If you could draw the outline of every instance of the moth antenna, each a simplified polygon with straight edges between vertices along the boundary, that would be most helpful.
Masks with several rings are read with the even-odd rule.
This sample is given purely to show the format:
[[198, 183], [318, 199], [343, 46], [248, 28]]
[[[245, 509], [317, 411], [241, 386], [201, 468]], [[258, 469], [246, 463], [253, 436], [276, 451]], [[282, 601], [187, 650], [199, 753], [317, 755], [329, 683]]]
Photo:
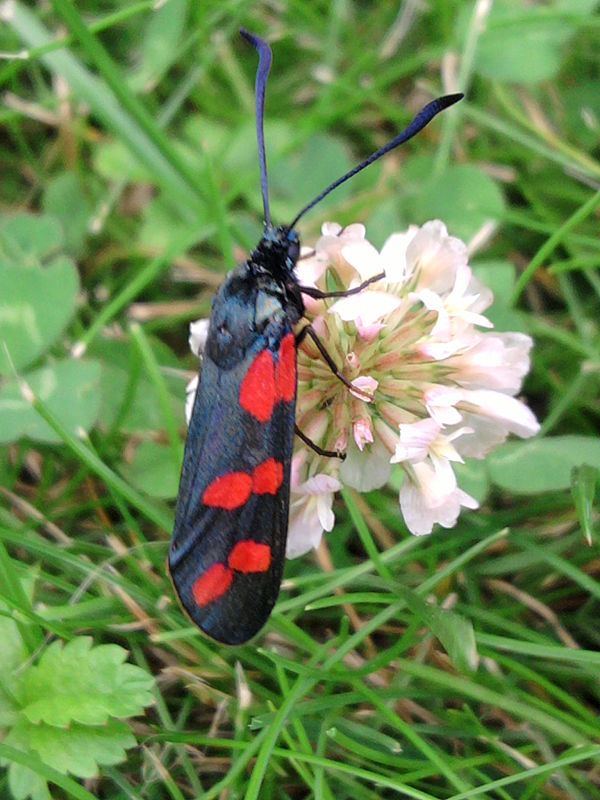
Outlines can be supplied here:
[[299, 219], [303, 216], [334, 190], [342, 184], [395, 148], [412, 138], [424, 128], [437, 114], [456, 103], [464, 97], [463, 92], [440, 97], [430, 102], [420, 110], [406, 129], [385, 145], [376, 151], [355, 167], [324, 189], [321, 193], [299, 212], [292, 222], [289, 227], [294, 229]]
[[257, 69], [255, 86], [256, 104], [256, 126], [261, 179], [261, 187], [265, 221], [265, 225], [267, 229], [271, 227], [266, 156], [264, 137], [264, 108], [266, 85], [272, 62], [272, 52], [270, 47], [264, 39], [244, 29], [240, 29], [240, 35], [256, 49], [259, 55], [259, 64]]

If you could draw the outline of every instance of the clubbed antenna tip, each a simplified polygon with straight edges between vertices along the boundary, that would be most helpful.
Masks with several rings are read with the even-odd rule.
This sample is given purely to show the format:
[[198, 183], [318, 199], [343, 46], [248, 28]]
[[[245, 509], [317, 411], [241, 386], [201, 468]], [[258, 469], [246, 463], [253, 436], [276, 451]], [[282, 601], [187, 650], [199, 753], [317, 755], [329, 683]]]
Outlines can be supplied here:
[[464, 93], [456, 93], [437, 98], [429, 103], [417, 114], [409, 125], [404, 130], [388, 143], [376, 151], [354, 168], [331, 184], [306, 206], [302, 209], [292, 222], [289, 228], [294, 228], [300, 218], [315, 206], [335, 189], [374, 162], [389, 152], [413, 137], [423, 129], [437, 114], [458, 102], [464, 97]]

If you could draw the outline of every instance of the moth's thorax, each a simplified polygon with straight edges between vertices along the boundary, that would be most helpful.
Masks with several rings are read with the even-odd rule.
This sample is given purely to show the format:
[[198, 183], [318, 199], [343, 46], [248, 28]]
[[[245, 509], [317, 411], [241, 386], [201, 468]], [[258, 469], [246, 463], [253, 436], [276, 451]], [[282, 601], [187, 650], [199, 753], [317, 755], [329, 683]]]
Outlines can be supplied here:
[[249, 260], [249, 265], [256, 275], [265, 274], [284, 284], [295, 282], [294, 269], [299, 256], [300, 248], [299, 237], [295, 231], [285, 226], [280, 226], [276, 228], [267, 228], [258, 244], [253, 250]]
[[304, 312], [304, 305], [294, 271], [299, 252], [299, 240], [296, 232], [283, 226], [276, 229], [268, 229], [252, 253], [249, 259], [231, 272], [215, 296], [213, 303], [205, 352], [221, 369], [227, 370], [241, 362], [260, 338], [265, 347], [276, 348], [283, 335], [300, 320]]

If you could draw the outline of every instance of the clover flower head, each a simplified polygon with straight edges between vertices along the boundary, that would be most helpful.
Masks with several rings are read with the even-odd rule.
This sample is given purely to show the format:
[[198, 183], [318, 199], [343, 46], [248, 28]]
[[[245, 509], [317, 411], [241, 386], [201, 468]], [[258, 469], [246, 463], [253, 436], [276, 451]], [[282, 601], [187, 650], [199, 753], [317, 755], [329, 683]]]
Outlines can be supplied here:
[[[345, 460], [323, 457], [297, 440], [292, 462], [287, 557], [298, 556], [319, 545], [323, 532], [334, 528], [333, 498], [343, 484], [364, 492], [384, 486], [394, 468], [404, 471], [398, 500], [405, 523], [413, 535], [429, 534], [435, 525], [454, 527], [462, 508], [475, 509], [478, 501], [459, 488], [453, 465], [470, 458], [481, 459], [511, 433], [524, 438], [536, 435], [540, 426], [530, 409], [515, 397], [529, 368], [530, 337], [520, 333], [495, 333], [484, 314], [494, 296], [471, 272], [466, 244], [449, 234], [442, 221], [433, 221], [390, 236], [379, 252], [366, 238], [365, 226], [326, 223], [314, 248], [304, 248], [295, 272], [300, 285], [328, 290], [332, 279], [342, 288], [351, 289], [376, 276], [383, 276], [359, 293], [336, 299], [316, 300], [303, 294], [307, 317], [351, 389], [342, 384], [322, 358], [313, 340], [304, 337], [298, 351], [297, 425], [318, 447], [345, 453]], [[201, 321], [191, 326], [190, 344], [195, 353], [203, 351], [208, 323]], [[189, 385], [186, 413], [191, 414], [195, 386]]]
[[[325, 449], [342, 449], [346, 456], [344, 463], [308, 452], [302, 466], [306, 476], [326, 474], [362, 492], [385, 485], [393, 468], [404, 472], [399, 498], [400, 508], [408, 529], [417, 535], [430, 533], [435, 525], [453, 527], [462, 508], [476, 509], [478, 501], [459, 488], [453, 466], [467, 458], [482, 458], [511, 433], [526, 438], [540, 430], [536, 418], [524, 403], [515, 398], [529, 367], [530, 337], [519, 333], [495, 333], [484, 313], [494, 300], [491, 291], [472, 274], [466, 244], [448, 234], [443, 222], [434, 221], [391, 235], [379, 251], [365, 238], [366, 228], [356, 225], [344, 229], [329, 222], [311, 254], [298, 262], [297, 275], [302, 286], [304, 276], [312, 276], [312, 285], [325, 290], [327, 277], [350, 289], [379, 274], [383, 277], [359, 293], [334, 300], [311, 301], [306, 313], [346, 380], [360, 391], [347, 390], [324, 364], [312, 341], [306, 337], [298, 351], [299, 376], [296, 421], [301, 430], [308, 429], [319, 416], [322, 435], [312, 441]], [[292, 500], [290, 531], [294, 530], [294, 505]]]

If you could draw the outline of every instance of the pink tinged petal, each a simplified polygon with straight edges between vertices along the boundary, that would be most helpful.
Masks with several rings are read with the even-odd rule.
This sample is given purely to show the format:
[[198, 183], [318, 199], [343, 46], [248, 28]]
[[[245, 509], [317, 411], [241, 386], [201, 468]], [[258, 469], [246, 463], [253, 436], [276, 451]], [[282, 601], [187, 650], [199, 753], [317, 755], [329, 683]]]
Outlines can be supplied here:
[[362, 376], [351, 381], [352, 386], [356, 388], [359, 391], [354, 391], [350, 388], [350, 393], [358, 399], [367, 402], [371, 402], [375, 392], [379, 384], [377, 380], [368, 376]]
[[454, 378], [464, 386], [473, 389], [489, 389], [501, 391], [512, 395], [519, 391], [523, 377], [528, 373], [530, 365], [529, 352], [533, 344], [531, 337], [518, 333], [499, 333], [482, 336], [479, 342], [473, 347], [452, 357], [448, 362], [455, 370]]
[[324, 222], [321, 228], [322, 236], [338, 236], [342, 231], [342, 227], [339, 223], [331, 222]]
[[465, 244], [457, 238], [450, 237], [444, 224], [438, 220], [424, 223], [407, 248], [407, 260], [411, 273], [418, 269], [419, 275], [419, 287], [427, 287], [440, 294], [450, 291], [454, 284], [456, 272], [459, 266], [468, 262], [468, 256]]
[[329, 308], [329, 312], [338, 314], [343, 321], [355, 321], [360, 319], [361, 325], [366, 326], [372, 325], [402, 305], [402, 298], [383, 291], [367, 289], [359, 294], [345, 297], [338, 300]]
[[354, 351], [350, 351], [346, 356], [346, 363], [349, 368], [354, 371], [360, 371], [361, 366], [360, 359]]
[[488, 390], [463, 390], [463, 398], [460, 405], [471, 412], [490, 418], [501, 424], [507, 431], [523, 438], [529, 438], [539, 432], [540, 426], [531, 410], [522, 402], [504, 393]]
[[461, 354], [470, 348], [475, 347], [484, 335], [471, 328], [465, 331], [460, 335], [455, 335], [447, 341], [440, 342], [430, 341], [425, 341], [418, 345], [417, 352], [424, 358], [428, 358], [437, 361], [444, 361], [450, 358]]
[[333, 499], [333, 494], [329, 495], [320, 495], [317, 499], [317, 514], [320, 524], [324, 531], [330, 532], [334, 528], [335, 517], [332, 509]]
[[455, 315], [460, 317], [465, 322], [469, 324], [490, 329], [494, 328], [494, 324], [484, 316], [471, 311], [464, 310]]
[[360, 451], [363, 451], [366, 444], [374, 442], [370, 418], [361, 418], [354, 423], [353, 428], [353, 434], [355, 442]]
[[308, 456], [308, 451], [303, 448], [294, 453], [291, 461], [290, 480], [290, 486], [292, 491], [295, 491], [302, 481], [302, 472]]
[[475, 276], [471, 274], [471, 278], [467, 288], [467, 293], [475, 298], [471, 306], [471, 310], [480, 313], [488, 308], [493, 304], [494, 296], [492, 290], [484, 284]]
[[477, 501], [457, 487], [455, 480], [449, 480], [445, 470], [441, 473], [424, 462], [413, 466], [413, 476], [406, 475], [400, 491], [400, 502], [402, 513], [408, 528], [414, 535], [422, 535], [431, 533], [434, 524], [439, 524], [447, 529], [455, 525], [462, 505], [472, 509], [479, 507]]
[[323, 528], [320, 522], [316, 504], [311, 502], [308, 498], [304, 498], [291, 504], [290, 509], [288, 532], [286, 547], [286, 557], [291, 559], [302, 555], [319, 546], [323, 532]]
[[334, 450], [339, 452], [343, 452], [346, 450], [348, 442], [348, 432], [345, 428], [338, 436], [335, 442], [334, 446]]
[[330, 475], [322, 473], [318, 473], [301, 484], [294, 492], [299, 495], [315, 496], [332, 493], [341, 489], [342, 485], [338, 479]]
[[450, 324], [450, 319], [444, 305], [442, 298], [435, 292], [426, 288], [409, 294], [409, 298], [412, 302], [419, 301], [424, 305], [427, 310], [435, 312], [438, 318], [434, 326], [428, 335], [431, 337], [436, 337], [440, 339], [447, 340], [450, 336], [451, 331]]
[[410, 226], [407, 232], [403, 233], [396, 233], [391, 235], [384, 244], [380, 254], [380, 261], [386, 274], [386, 277], [389, 283], [394, 283], [405, 284], [407, 277], [407, 262], [406, 258], [408, 245], [414, 237], [418, 230], [418, 226]]
[[209, 323], [209, 319], [200, 319], [190, 324], [190, 329], [189, 344], [190, 348], [195, 355], [200, 357], [203, 354], [208, 334]]
[[328, 265], [327, 259], [314, 255], [310, 257], [298, 260], [294, 271], [297, 279], [301, 287], [306, 286], [315, 287], [316, 283], [325, 271]]
[[[482, 459], [488, 453], [506, 440], [508, 434], [505, 428], [496, 420], [473, 413], [463, 412], [463, 420], [468, 426], [461, 435], [454, 439], [453, 444], [463, 458]], [[471, 431], [470, 435], [465, 435], [467, 431]]]
[[363, 341], [367, 343], [370, 343], [376, 339], [379, 334], [385, 327], [385, 323], [375, 323], [368, 325], [363, 324], [361, 317], [358, 317], [355, 322], [358, 334]]
[[453, 387], [441, 386], [435, 386], [425, 392], [424, 397], [427, 410], [430, 416], [441, 426], [448, 426], [458, 424], [462, 419], [462, 415], [454, 406], [462, 399], [462, 391]]
[[390, 459], [392, 463], [398, 463], [402, 461], [408, 461], [415, 463], [423, 460], [428, 456], [430, 447], [438, 435], [441, 426], [433, 419], [428, 418], [414, 423], [399, 425], [400, 435], [400, 441], [396, 448], [394, 455]]
[[334, 492], [341, 488], [341, 483], [334, 477], [323, 474], [319, 474], [309, 479], [292, 491], [291, 497], [290, 516], [286, 549], [286, 556], [293, 559], [319, 546], [324, 529], [328, 531], [333, 528], [334, 520], [332, 509]]
[[312, 441], [317, 442], [322, 439], [326, 433], [329, 425], [329, 417], [327, 411], [321, 411], [312, 414], [310, 419], [304, 426], [303, 431]]
[[370, 243], [364, 239], [361, 241], [355, 241], [344, 246], [342, 250], [342, 257], [359, 273], [362, 282], [382, 272], [383, 271], [378, 250]]
[[199, 380], [198, 376], [196, 376], [187, 384], [186, 389], [185, 414], [186, 422], [189, 425], [191, 419], [195, 398], [197, 388]]
[[340, 237], [345, 241], [350, 242], [364, 240], [366, 233], [366, 228], [364, 224], [360, 223], [352, 223], [345, 227]]
[[392, 468], [389, 462], [389, 453], [383, 443], [378, 439], [371, 445], [367, 447], [361, 452], [351, 438], [346, 453], [346, 458], [341, 464], [339, 470], [340, 478], [344, 484], [362, 492], [370, 491], [381, 487], [388, 481]]

